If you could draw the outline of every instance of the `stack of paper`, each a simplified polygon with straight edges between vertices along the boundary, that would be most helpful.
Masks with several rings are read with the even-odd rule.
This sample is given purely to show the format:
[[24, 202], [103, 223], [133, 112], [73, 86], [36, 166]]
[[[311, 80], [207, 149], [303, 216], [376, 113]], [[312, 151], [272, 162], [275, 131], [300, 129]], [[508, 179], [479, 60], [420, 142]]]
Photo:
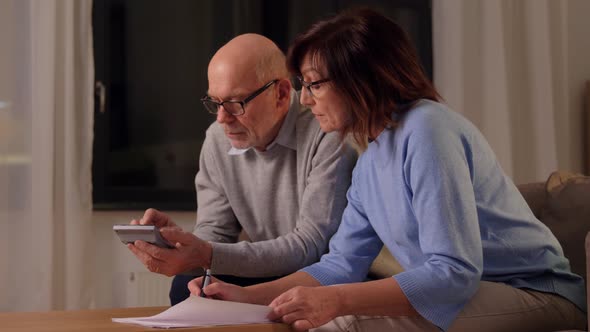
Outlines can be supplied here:
[[137, 324], [143, 326], [165, 328], [182, 327], [243, 324], [269, 323], [267, 316], [271, 309], [267, 306], [208, 299], [195, 296], [189, 296], [189, 298], [183, 301], [159, 314], [149, 317], [119, 318], [113, 318], [113, 322]]

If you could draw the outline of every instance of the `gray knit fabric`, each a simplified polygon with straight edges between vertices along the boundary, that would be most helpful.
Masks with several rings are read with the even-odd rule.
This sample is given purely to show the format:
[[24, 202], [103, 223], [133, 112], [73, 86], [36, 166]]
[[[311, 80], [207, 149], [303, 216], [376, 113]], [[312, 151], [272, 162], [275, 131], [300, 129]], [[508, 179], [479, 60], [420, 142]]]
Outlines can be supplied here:
[[[217, 274], [228, 274], [245, 277], [263, 277], [289, 274], [318, 260], [327, 250], [328, 241], [337, 229], [346, 203], [346, 191], [349, 187], [351, 174], [357, 155], [350, 146], [341, 144], [338, 135], [323, 133], [310, 110], [300, 110], [297, 93], [293, 91], [291, 106], [277, 137], [269, 150], [262, 152], [252, 149], [240, 155], [228, 155], [231, 146], [220, 125], [215, 123], [208, 128], [200, 159], [200, 169], [195, 179], [198, 205], [197, 220], [194, 233], [201, 238], [213, 242], [212, 271]], [[238, 235], [243, 228], [253, 242], [236, 242]]]

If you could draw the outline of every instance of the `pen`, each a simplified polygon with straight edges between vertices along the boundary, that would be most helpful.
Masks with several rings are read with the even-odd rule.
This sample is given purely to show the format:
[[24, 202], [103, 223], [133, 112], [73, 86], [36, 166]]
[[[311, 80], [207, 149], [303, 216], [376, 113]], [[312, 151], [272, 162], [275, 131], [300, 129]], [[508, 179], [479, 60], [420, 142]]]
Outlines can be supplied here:
[[211, 271], [210, 269], [206, 269], [205, 275], [203, 279], [200, 296], [202, 297], [206, 297], [206, 295], [204, 291], [204, 288], [208, 286], [210, 283], [211, 275]]

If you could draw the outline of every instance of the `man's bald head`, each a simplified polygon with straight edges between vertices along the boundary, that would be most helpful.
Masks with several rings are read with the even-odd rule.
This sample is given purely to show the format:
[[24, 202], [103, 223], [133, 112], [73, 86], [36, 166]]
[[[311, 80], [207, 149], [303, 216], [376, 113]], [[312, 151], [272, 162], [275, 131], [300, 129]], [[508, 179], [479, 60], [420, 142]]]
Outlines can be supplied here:
[[209, 83], [208, 96], [214, 100], [235, 103], [241, 101], [244, 113], [236, 116], [218, 104], [217, 122], [222, 126], [233, 147], [241, 149], [252, 147], [262, 151], [274, 140], [290, 107], [292, 87], [286, 65], [285, 56], [272, 41], [260, 35], [252, 34], [244, 34], [233, 39], [217, 51], [210, 62], [208, 70], [208, 79]]
[[266, 37], [256, 34], [246, 34], [240, 35], [231, 40], [216, 52], [210, 62], [208, 72], [210, 79], [212, 74], [217, 77], [226, 75], [244, 81], [248, 82], [255, 78], [257, 84], [262, 84], [274, 79], [284, 79], [289, 77], [283, 52], [278, 48], [276, 44]]

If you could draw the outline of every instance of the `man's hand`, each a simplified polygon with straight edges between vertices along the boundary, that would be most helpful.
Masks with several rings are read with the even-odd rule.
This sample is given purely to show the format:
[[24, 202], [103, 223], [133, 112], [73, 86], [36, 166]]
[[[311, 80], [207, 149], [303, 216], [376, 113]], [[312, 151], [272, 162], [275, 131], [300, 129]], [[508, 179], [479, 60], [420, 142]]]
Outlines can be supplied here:
[[169, 216], [155, 209], [151, 208], [145, 211], [143, 216], [140, 220], [133, 219], [129, 224], [136, 225], [154, 225], [158, 228], [169, 227], [174, 227], [179, 228], [170, 218]]
[[168, 276], [172, 276], [193, 269], [201, 267], [210, 267], [212, 254], [212, 248], [209, 243], [200, 239], [192, 233], [185, 232], [172, 221], [166, 214], [154, 209], [148, 209], [140, 220], [132, 220], [131, 224], [154, 225], [159, 228], [162, 237], [176, 247], [172, 249], [161, 248], [143, 241], [137, 241], [133, 244], [126, 245], [134, 254], [150, 271]]
[[299, 286], [291, 289], [280, 295], [269, 304], [272, 309], [268, 319], [274, 320], [278, 320], [291, 325], [297, 330], [306, 330], [320, 326], [330, 321], [339, 315], [339, 311], [342, 304], [340, 290], [337, 286], [319, 287], [303, 287]]

